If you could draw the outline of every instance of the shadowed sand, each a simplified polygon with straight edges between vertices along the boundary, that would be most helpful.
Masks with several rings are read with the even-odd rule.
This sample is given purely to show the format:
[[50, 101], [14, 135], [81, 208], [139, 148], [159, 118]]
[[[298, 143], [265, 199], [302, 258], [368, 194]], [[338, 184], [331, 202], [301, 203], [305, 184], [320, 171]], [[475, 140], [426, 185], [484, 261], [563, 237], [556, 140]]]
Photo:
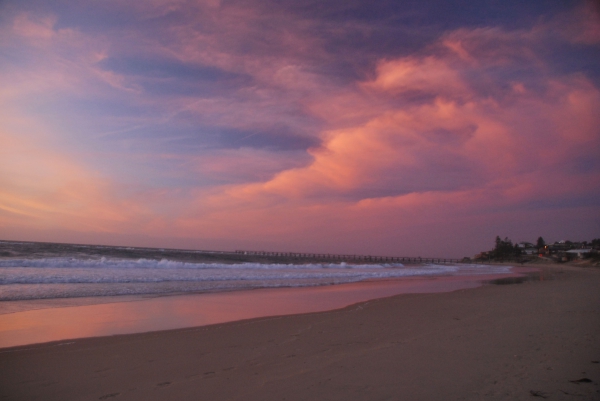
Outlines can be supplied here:
[[507, 285], [492, 285], [449, 293], [409, 294], [371, 301], [334, 311], [279, 317], [270, 317], [189, 329], [86, 339], [0, 350], [0, 398], [26, 400], [172, 400], [195, 399], [232, 400], [432, 400], [447, 399], [526, 400], [548, 398], [552, 400], [600, 400], [600, 269], [549, 266], [546, 270], [554, 279]]

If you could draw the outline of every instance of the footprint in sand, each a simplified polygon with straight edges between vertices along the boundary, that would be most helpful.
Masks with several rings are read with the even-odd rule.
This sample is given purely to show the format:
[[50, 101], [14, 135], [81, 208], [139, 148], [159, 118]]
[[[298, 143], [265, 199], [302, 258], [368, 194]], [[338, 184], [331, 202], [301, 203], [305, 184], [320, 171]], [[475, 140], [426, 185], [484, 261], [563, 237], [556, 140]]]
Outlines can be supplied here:
[[107, 394], [100, 397], [99, 396], [99, 400], [103, 400], [116, 397], [121, 394], [119, 393], [110, 393], [112, 394]]
[[578, 384], [581, 383], [592, 383], [593, 381], [591, 379], [587, 378], [580, 378], [582, 379], [574, 380], [569, 380], [569, 382]]
[[158, 383], [157, 386], [158, 387], [166, 387], [170, 385], [172, 383], [170, 382], [167, 381], [167, 382]]

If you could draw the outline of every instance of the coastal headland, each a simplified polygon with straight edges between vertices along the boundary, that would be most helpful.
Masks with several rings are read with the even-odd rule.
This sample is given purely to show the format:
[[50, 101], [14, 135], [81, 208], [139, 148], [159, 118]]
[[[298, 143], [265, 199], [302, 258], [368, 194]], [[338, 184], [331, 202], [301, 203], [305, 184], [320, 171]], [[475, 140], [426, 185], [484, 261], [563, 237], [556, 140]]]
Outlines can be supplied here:
[[540, 278], [510, 285], [487, 285], [477, 288], [444, 293], [408, 294], [364, 302], [334, 311], [262, 318], [187, 329], [83, 339], [2, 349], [0, 355], [0, 398], [10, 400], [135, 400], [199, 399], [239, 400], [374, 400], [395, 399], [420, 400], [455, 399], [524, 400], [548, 398], [552, 400], [600, 400], [600, 269], [556, 265], [540, 267]]

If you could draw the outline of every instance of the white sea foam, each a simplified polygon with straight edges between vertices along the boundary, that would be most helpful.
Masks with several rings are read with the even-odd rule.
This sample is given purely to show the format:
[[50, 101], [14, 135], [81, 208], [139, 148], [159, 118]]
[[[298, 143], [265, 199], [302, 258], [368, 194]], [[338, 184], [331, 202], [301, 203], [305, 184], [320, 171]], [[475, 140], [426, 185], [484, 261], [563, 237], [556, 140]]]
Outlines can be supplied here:
[[95, 259], [87, 259], [58, 257], [56, 258], [42, 258], [38, 259], [16, 258], [0, 260], [0, 268], [8, 267], [63, 268], [110, 268], [129, 269], [133, 268], [160, 269], [253, 269], [279, 270], [283, 268], [288, 269], [309, 269], [342, 268], [356, 269], [363, 268], [367, 269], [372, 268], [401, 267], [403, 265], [399, 263], [387, 264], [348, 264], [344, 262], [335, 264], [334, 263], [326, 264], [281, 264], [247, 263], [228, 264], [222, 263], [200, 263], [176, 261], [164, 259], [159, 260], [149, 259], [120, 259], [103, 257]]
[[167, 260], [99, 258], [84, 259], [65, 257], [31, 259], [0, 259], [0, 300], [28, 299], [135, 294], [152, 294], [197, 291], [208, 291], [266, 287], [291, 287], [337, 284], [366, 280], [420, 276], [507, 273], [510, 267], [502, 266], [470, 265], [422, 265], [404, 266], [400, 264], [273, 264], [245, 263], [235, 264], [211, 263], [197, 263]]

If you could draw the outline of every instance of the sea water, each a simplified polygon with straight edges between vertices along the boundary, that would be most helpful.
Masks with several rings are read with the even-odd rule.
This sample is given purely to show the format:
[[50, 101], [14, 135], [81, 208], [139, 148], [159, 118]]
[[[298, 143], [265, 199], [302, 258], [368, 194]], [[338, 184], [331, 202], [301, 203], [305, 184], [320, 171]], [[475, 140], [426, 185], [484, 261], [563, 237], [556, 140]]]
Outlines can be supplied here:
[[248, 256], [243, 253], [21, 242], [0, 241], [0, 348], [70, 339], [194, 327], [254, 318], [326, 311], [374, 299], [402, 294], [444, 292], [478, 287], [483, 281], [515, 274], [509, 266], [491, 266], [471, 264], [398, 264], [302, 263], [303, 259]]
[[468, 264], [453, 264], [403, 265], [398, 263], [384, 264], [308, 263], [267, 263], [235, 262], [237, 256], [232, 253], [165, 249], [0, 241], [0, 301], [10, 301], [86, 297], [103, 297], [127, 295], [169, 294], [239, 290], [263, 288], [321, 286], [356, 282], [375, 279], [388, 279], [410, 277], [450, 276], [509, 273], [511, 267]]

